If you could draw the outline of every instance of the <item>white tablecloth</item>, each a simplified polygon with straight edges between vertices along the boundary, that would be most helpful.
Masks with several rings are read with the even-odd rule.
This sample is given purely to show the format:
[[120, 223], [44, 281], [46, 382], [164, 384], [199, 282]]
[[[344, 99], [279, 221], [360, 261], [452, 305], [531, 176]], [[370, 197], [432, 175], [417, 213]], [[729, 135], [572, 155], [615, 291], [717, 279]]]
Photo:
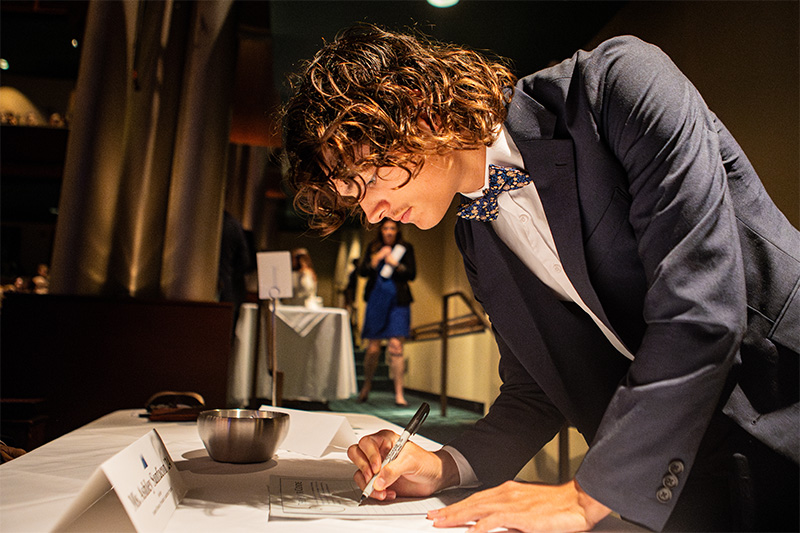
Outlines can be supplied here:
[[[268, 489], [270, 475], [301, 477], [350, 477], [355, 470], [344, 449], [330, 450], [319, 459], [280, 449], [271, 461], [255, 464], [236, 464], [218, 463], [210, 459], [199, 437], [196, 422], [152, 422], [139, 416], [144, 410], [124, 410], [112, 413], [0, 466], [0, 530], [4, 533], [39, 533], [50, 531], [98, 467], [104, 462], [153, 429], [157, 430], [188, 488], [188, 492], [170, 519], [164, 531], [168, 533], [236, 532], [299, 533], [398, 533], [402, 531], [430, 531], [463, 533], [467, 528], [437, 529], [425, 517], [405, 517], [387, 520], [343, 520], [339, 519], [299, 520], [269, 518]], [[402, 428], [371, 415], [345, 414], [357, 438], [384, 428], [400, 432]], [[642, 529], [609, 516], [595, 527], [599, 531], [643, 531]], [[427, 450], [437, 450], [441, 445], [416, 434], [412, 440]]]
[[[277, 369], [284, 373], [283, 398], [310, 401], [327, 401], [337, 399], [346, 399], [357, 392], [351, 328], [348, 312], [344, 309], [332, 308], [309, 309], [305, 307], [278, 305], [276, 315]], [[246, 405], [253, 392], [253, 365], [256, 360], [258, 365], [255, 393], [258, 398], [271, 398], [271, 379], [267, 371], [267, 354], [268, 344], [266, 340], [267, 312], [261, 313], [261, 339], [257, 323], [259, 315], [257, 304], [243, 304], [236, 333], [236, 344], [229, 371], [228, 401], [230, 405]]]
[[[351, 531], [394, 532], [400, 530], [435, 530], [424, 517], [383, 520], [350, 521], [340, 520], [269, 520], [268, 487], [270, 475], [307, 477], [324, 476], [349, 477], [356, 469], [347, 459], [345, 450], [333, 451], [319, 459], [279, 449], [277, 456], [267, 463], [236, 465], [216, 462], [210, 459], [198, 435], [195, 422], [152, 422], [138, 416], [143, 410], [115, 412], [0, 466], [0, 531], [6, 533], [49, 532], [98, 466], [154, 428], [158, 431], [189, 490], [167, 525], [165, 532], [290, 532], [338, 532]], [[358, 438], [384, 427], [402, 431], [399, 427], [370, 415], [346, 415]], [[439, 445], [421, 436], [414, 436], [415, 442], [430, 450], [438, 449]]]

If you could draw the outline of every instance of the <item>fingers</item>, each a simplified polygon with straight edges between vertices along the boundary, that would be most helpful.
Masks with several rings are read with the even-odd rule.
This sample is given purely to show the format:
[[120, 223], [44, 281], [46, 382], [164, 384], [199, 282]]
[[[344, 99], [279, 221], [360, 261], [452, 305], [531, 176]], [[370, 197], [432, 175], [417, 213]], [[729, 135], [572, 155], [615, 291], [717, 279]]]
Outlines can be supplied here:
[[[381, 471], [381, 464], [384, 458], [398, 437], [394, 432], [388, 430], [384, 430], [377, 433], [363, 437], [360, 439], [358, 444], [350, 446], [347, 453], [349, 458], [356, 466], [358, 470], [354, 475], [354, 479], [362, 490], [373, 476]], [[375, 489], [382, 492], [388, 484], [384, 482]], [[376, 494], [376, 499], [380, 496], [387, 497], [384, 493]]]
[[469, 530], [470, 533], [485, 532], [500, 526], [512, 527], [516, 524], [509, 523], [510, 511], [517, 508], [521, 503], [523, 507], [532, 503], [528, 500], [521, 500], [512, 493], [516, 490], [513, 484], [507, 483], [500, 486], [478, 492], [461, 501], [441, 509], [429, 512], [428, 518], [434, 521], [434, 527], [451, 527], [473, 523]]
[[428, 518], [434, 521], [434, 527], [451, 527], [474, 523], [469, 529], [469, 533], [482, 533], [501, 527], [523, 531], [588, 531], [594, 524], [586, 519], [586, 510], [578, 501], [578, 494], [573, 483], [556, 486], [507, 482], [500, 486], [473, 494], [468, 498], [450, 506], [428, 513]]
[[371, 497], [378, 500], [392, 499], [398, 496], [427, 496], [443, 486], [441, 481], [443, 468], [443, 462], [437, 454], [425, 450], [412, 442], [408, 442], [396, 459], [381, 468], [382, 461], [400, 436], [391, 431], [386, 430], [364, 437], [359, 442], [348, 449], [348, 456], [358, 469], [354, 474], [354, 480], [362, 490], [375, 475]]
[[435, 527], [453, 527], [477, 521], [487, 515], [490, 511], [485, 507], [486, 503], [486, 493], [493, 489], [487, 491], [481, 491], [461, 501], [446, 507], [428, 512], [427, 518], [432, 520]]

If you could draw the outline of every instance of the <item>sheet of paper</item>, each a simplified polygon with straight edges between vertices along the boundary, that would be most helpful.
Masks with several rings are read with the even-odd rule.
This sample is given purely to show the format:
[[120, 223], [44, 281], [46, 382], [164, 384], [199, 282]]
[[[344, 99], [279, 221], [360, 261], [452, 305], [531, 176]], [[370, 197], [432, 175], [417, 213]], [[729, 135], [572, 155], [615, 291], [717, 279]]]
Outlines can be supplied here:
[[287, 435], [280, 447], [285, 450], [304, 454], [315, 457], [321, 457], [330, 446], [342, 450], [357, 442], [357, 438], [347, 419], [341, 415], [268, 406], [264, 404], [259, 410], [284, 412], [290, 414], [289, 430]]
[[399, 498], [392, 501], [382, 502], [371, 499], [359, 506], [361, 491], [353, 479], [323, 479], [277, 476], [270, 476], [270, 517], [291, 518], [321, 518], [366, 519], [392, 518], [412, 516], [424, 516], [429, 511], [457, 502], [472, 493], [467, 490], [452, 490], [443, 492], [427, 498]]
[[[407, 533], [411, 531], [442, 532], [433, 528], [432, 522], [424, 517], [411, 517], [400, 520], [345, 520], [329, 518], [299, 520], [295, 519], [278, 519], [270, 521], [267, 530], [271, 533], [319, 533], [323, 531], [327, 533]], [[467, 528], [448, 528], [445, 533], [464, 533]]]

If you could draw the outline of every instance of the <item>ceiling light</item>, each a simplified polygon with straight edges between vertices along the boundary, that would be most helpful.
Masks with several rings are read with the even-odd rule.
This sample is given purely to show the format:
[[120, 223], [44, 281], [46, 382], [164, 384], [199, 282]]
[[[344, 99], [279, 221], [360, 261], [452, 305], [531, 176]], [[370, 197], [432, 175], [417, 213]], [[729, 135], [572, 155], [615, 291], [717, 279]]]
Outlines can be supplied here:
[[427, 0], [428, 3], [434, 7], [443, 8], [451, 7], [457, 4], [459, 0]]

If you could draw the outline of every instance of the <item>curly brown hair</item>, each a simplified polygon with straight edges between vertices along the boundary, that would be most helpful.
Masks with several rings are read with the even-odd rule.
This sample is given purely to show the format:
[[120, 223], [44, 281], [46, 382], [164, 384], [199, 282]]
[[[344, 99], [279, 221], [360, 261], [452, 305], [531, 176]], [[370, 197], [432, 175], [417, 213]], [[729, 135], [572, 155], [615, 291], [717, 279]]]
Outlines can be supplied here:
[[[361, 180], [355, 179], [361, 171], [373, 167], [401, 167], [410, 179], [419, 171], [426, 155], [443, 155], [453, 150], [473, 149], [493, 143], [495, 127], [504, 121], [516, 79], [502, 59], [494, 59], [464, 48], [439, 42], [415, 35], [394, 33], [372, 25], [359, 25], [340, 33], [335, 40], [327, 44], [291, 78], [293, 96], [283, 108], [284, 149], [290, 165], [288, 181], [295, 193], [294, 204], [297, 209], [311, 215], [309, 226], [326, 234], [331, 233], [356, 211], [364, 193]], [[334, 179], [354, 184], [357, 197], [341, 197], [335, 188]]]

